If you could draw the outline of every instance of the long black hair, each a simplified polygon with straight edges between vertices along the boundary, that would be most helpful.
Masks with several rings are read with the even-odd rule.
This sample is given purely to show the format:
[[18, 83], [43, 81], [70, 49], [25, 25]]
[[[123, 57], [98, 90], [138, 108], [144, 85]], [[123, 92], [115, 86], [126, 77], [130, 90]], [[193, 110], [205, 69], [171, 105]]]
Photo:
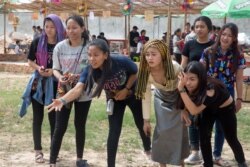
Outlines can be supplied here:
[[72, 15], [67, 18], [65, 23], [66, 23], [67, 26], [68, 21], [72, 19], [73, 20], [82, 28], [84, 29], [83, 34], [82, 32], [82, 37], [84, 40], [83, 46], [85, 46], [89, 40], [89, 36], [87, 30], [85, 29], [85, 25], [83, 19], [80, 15], [74, 15], [76, 14]]
[[199, 16], [199, 17], [195, 19], [194, 24], [194, 30], [195, 28], [196, 22], [201, 21], [205, 23], [210, 33], [212, 29], [212, 22], [210, 18], [206, 16]]
[[199, 62], [195, 61], [191, 61], [184, 70], [185, 73], [192, 73], [196, 75], [197, 75], [198, 81], [198, 85], [195, 91], [189, 94], [193, 102], [197, 105], [199, 105], [203, 103], [203, 100], [206, 95], [207, 85], [207, 73], [205, 68], [203, 64]]
[[[195, 91], [191, 93], [187, 91], [188, 94], [192, 101], [197, 105], [201, 105], [204, 101], [206, 97], [208, 88], [209, 89], [226, 89], [224, 84], [219, 80], [211, 77], [208, 77], [207, 74], [205, 66], [201, 63], [196, 61], [191, 61], [184, 70], [184, 73], [191, 73], [197, 75], [198, 81], [198, 85]], [[177, 104], [177, 108], [183, 109], [184, 108], [184, 104], [181, 98], [179, 97]]]
[[238, 34], [238, 28], [236, 24], [232, 23], [226, 23], [222, 28], [220, 32], [216, 42], [210, 48], [205, 50], [205, 56], [208, 56], [209, 53], [211, 56], [211, 65], [214, 66], [216, 58], [216, 53], [218, 49], [218, 48], [221, 44], [220, 41], [223, 31], [228, 28], [231, 32], [233, 36], [233, 44], [232, 42], [231, 47], [233, 54], [233, 61], [232, 72], [235, 73], [238, 67], [238, 58], [240, 55], [241, 54], [240, 51], [238, 44], [238, 38], [237, 40]]
[[[99, 49], [105, 54], [107, 54], [107, 59], [103, 62], [102, 69], [98, 68], [99, 69], [93, 69], [90, 65], [86, 86], [87, 93], [94, 97], [96, 96], [99, 97], [101, 93], [106, 80], [109, 76], [111, 72], [112, 66], [112, 61], [110, 55], [109, 47], [107, 43], [102, 39], [95, 39], [90, 43], [88, 47], [93, 46], [97, 47]], [[94, 89], [93, 87], [96, 82], [96, 86]]]

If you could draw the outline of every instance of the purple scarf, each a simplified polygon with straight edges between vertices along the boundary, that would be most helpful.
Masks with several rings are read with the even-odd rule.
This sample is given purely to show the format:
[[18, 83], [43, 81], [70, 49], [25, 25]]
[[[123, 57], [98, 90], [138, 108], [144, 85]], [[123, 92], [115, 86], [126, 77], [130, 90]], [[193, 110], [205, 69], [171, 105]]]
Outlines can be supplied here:
[[[44, 67], [45, 69], [47, 66], [48, 57], [47, 44], [47, 40], [48, 42], [47, 36], [44, 29], [43, 30], [38, 43], [37, 50], [36, 54], [37, 64]], [[54, 24], [56, 28], [56, 43], [60, 42], [60, 41], [64, 40], [65, 36], [65, 30], [64, 28], [61, 20], [57, 15], [53, 14], [49, 14], [44, 20], [43, 28], [45, 25], [45, 20], [47, 19], [51, 19]]]

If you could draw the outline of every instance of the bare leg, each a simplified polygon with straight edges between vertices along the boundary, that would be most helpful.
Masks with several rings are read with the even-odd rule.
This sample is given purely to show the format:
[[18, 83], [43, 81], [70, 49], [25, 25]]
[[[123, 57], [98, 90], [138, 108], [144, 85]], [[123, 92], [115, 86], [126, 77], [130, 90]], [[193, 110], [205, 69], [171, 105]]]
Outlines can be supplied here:
[[160, 164], [160, 167], [167, 167], [167, 165], [165, 164]]

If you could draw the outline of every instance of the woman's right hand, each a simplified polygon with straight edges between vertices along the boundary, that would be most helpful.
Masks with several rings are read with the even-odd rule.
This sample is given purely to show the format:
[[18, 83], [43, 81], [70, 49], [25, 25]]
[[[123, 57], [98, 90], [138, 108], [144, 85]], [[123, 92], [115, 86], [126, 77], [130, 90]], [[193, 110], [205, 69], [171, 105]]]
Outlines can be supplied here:
[[59, 82], [63, 85], [67, 84], [69, 82], [69, 78], [62, 75], [61, 75], [59, 79]]
[[178, 76], [179, 81], [178, 84], [178, 90], [182, 90], [184, 88], [187, 81], [187, 79], [184, 72], [180, 72]]
[[63, 102], [59, 99], [53, 99], [53, 102], [49, 105], [47, 106], [48, 112], [50, 112], [54, 110], [57, 111], [61, 111], [61, 110], [63, 106]]
[[39, 74], [44, 77], [48, 76], [47, 75], [47, 73], [44, 67], [42, 66], [41, 65], [38, 69]]
[[144, 119], [144, 124], [143, 128], [144, 132], [146, 135], [146, 136], [150, 137], [151, 135], [151, 125], [149, 121], [145, 121]]

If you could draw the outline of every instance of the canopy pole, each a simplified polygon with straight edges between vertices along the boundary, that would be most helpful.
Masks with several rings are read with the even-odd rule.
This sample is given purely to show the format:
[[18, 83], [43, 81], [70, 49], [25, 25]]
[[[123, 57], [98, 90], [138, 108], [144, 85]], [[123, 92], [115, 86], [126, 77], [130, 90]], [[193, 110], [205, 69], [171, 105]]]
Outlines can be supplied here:
[[125, 14], [124, 17], [125, 21], [124, 19], [125, 28], [124, 39], [126, 40], [128, 37], [128, 32], [127, 34], [128, 30], [127, 21], [127, 16]]
[[187, 22], [187, 9], [185, 9], [184, 20], [184, 28], [185, 30], [185, 26]]
[[166, 41], [168, 48], [169, 52], [168, 50], [168, 56], [170, 56], [170, 44], [171, 30], [171, 0], [169, 0], [168, 13], [168, 21], [167, 30], [167, 34], [166, 39], [167, 37]]
[[4, 54], [6, 54], [6, 2], [4, 2]]
[[224, 23], [225, 25], [227, 21], [227, 17], [225, 15], [224, 19]]
[[[130, 37], [130, 33], [129, 33], [128, 38], [129, 36], [128, 41], [128, 54], [130, 57], [130, 41], [129, 43]], [[129, 32], [130, 32], [130, 15], [131, 14], [127, 15], [128, 19], [128, 26]]]

